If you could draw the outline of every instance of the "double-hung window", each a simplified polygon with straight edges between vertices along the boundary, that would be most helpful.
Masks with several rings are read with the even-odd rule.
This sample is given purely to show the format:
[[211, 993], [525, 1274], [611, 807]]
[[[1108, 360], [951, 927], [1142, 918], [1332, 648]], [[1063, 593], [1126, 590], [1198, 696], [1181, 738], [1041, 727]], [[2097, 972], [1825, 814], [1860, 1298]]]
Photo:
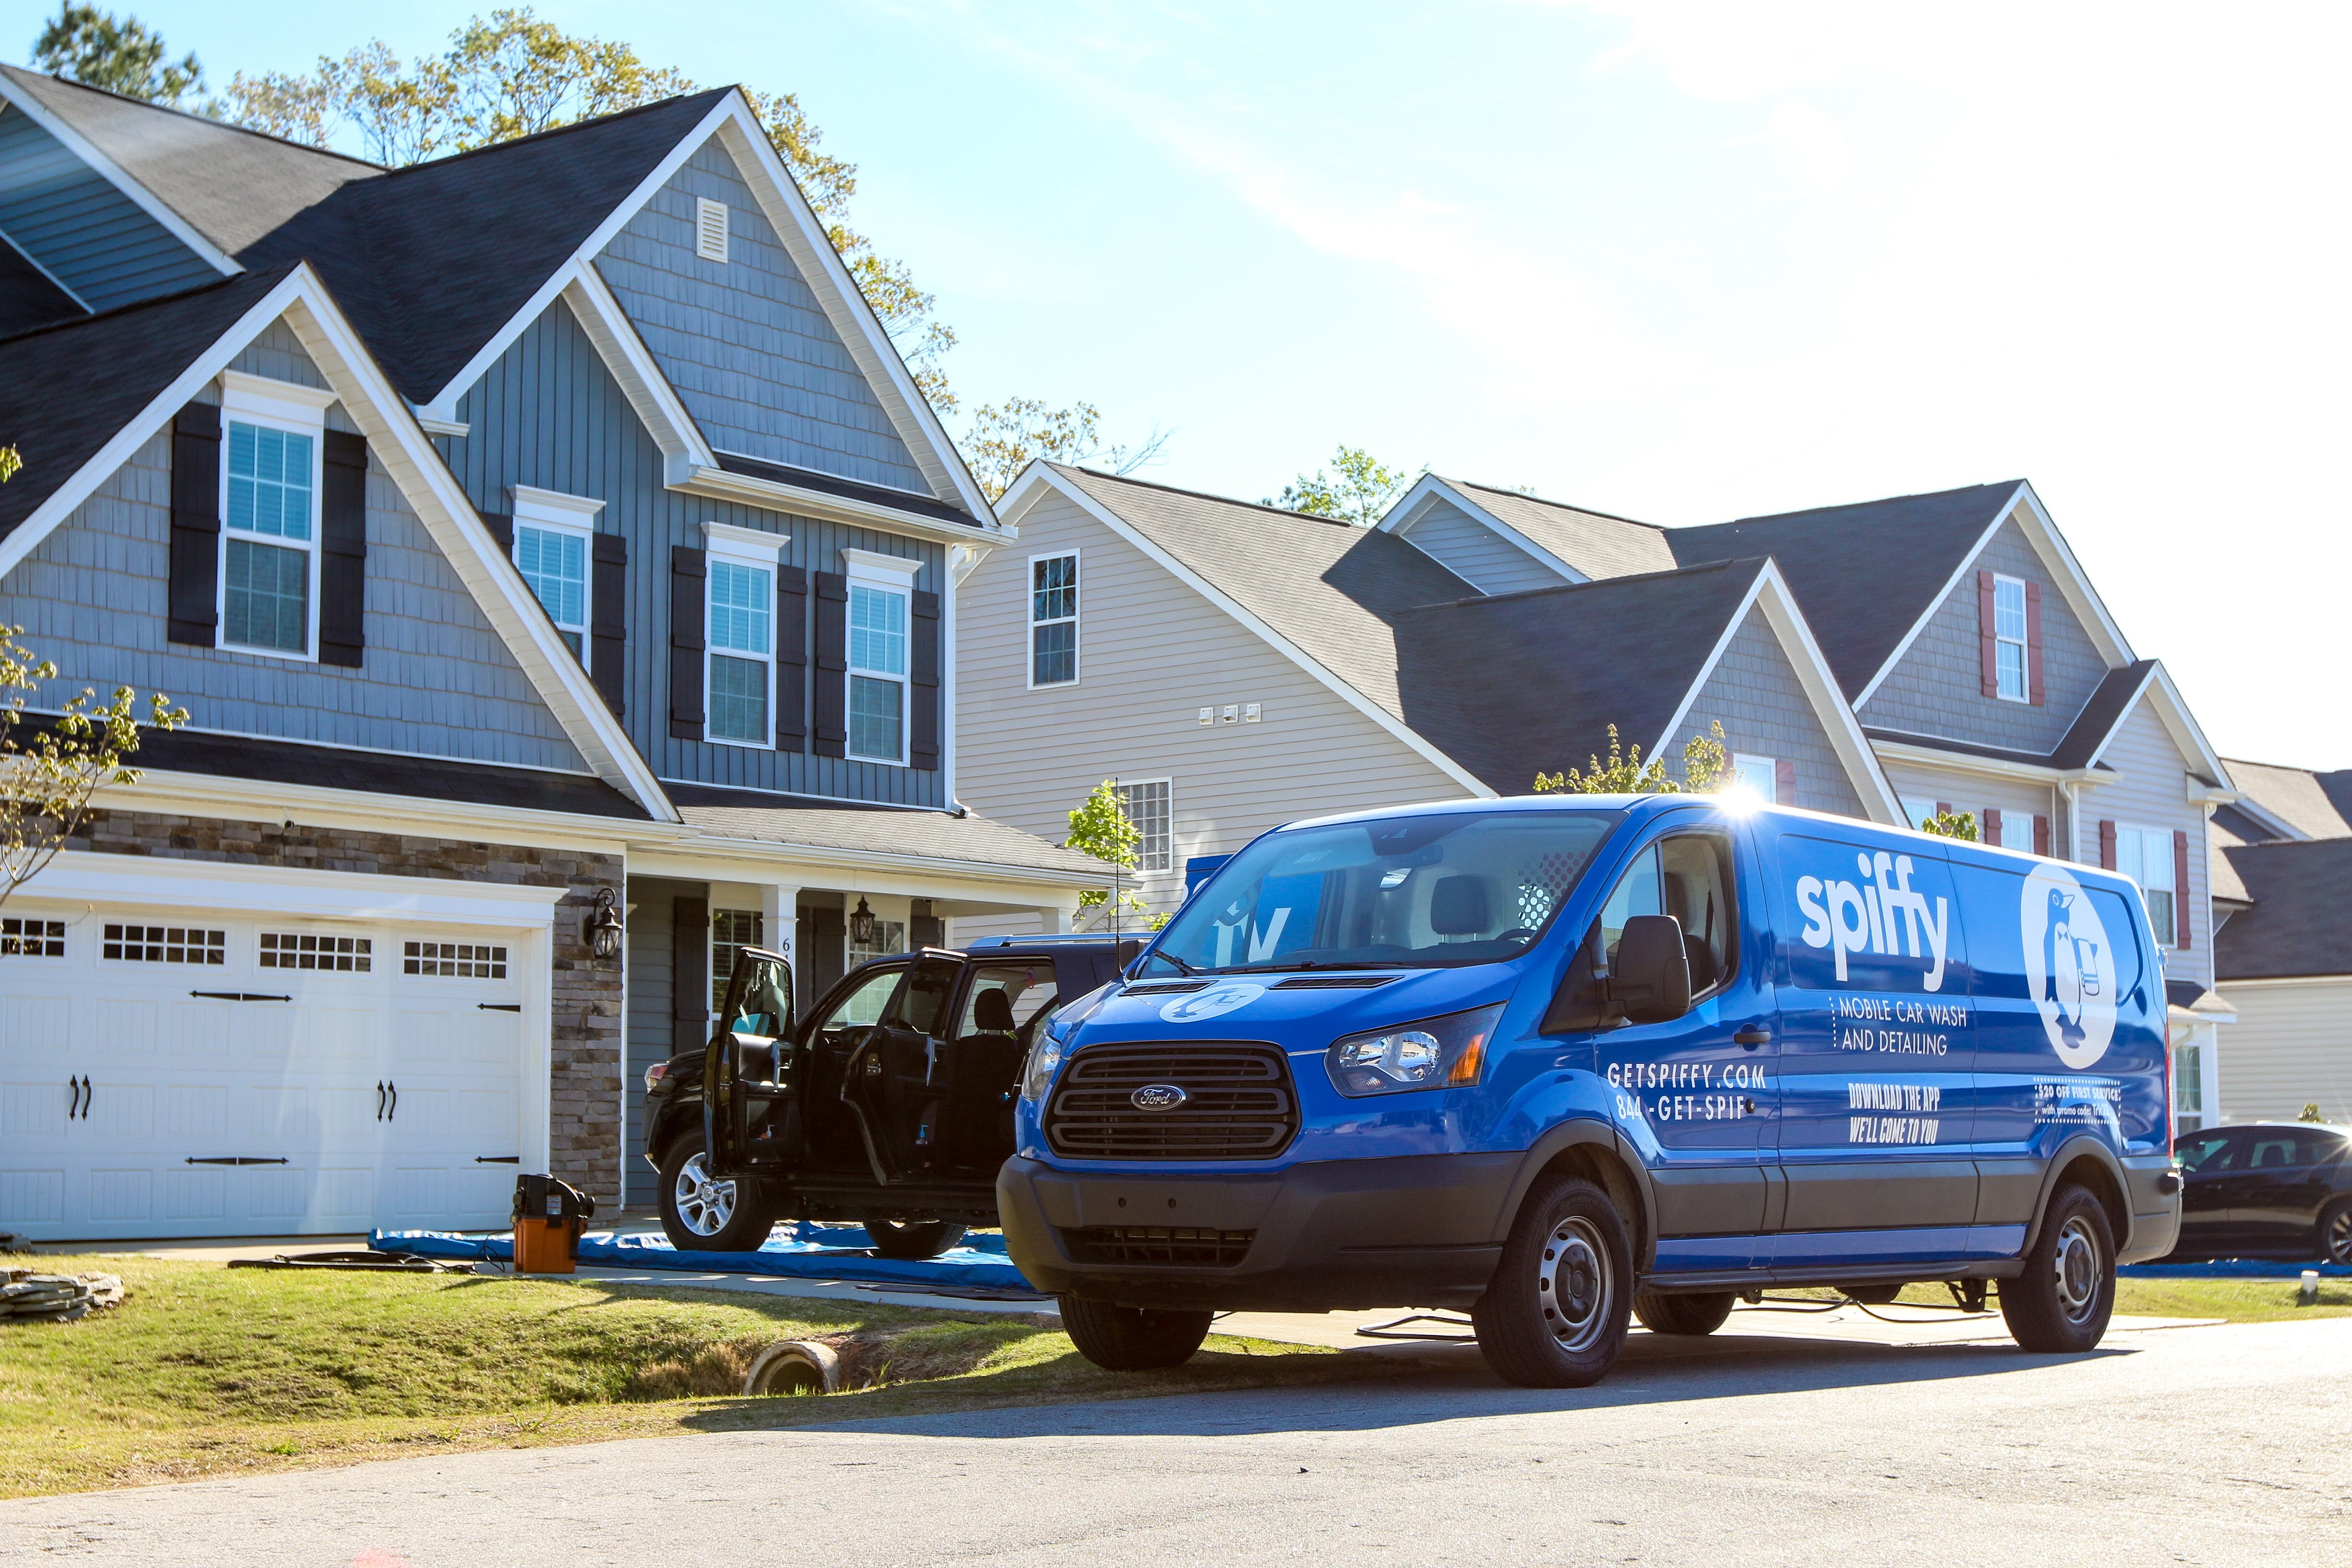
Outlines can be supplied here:
[[705, 523], [709, 552], [707, 576], [708, 606], [707, 739], [717, 742], [759, 747], [772, 745], [772, 696], [776, 594], [774, 573], [782, 536], [714, 523]]
[[2020, 579], [1997, 574], [1994, 579], [1997, 693], [2001, 700], [2027, 702], [2030, 699], [2028, 685], [2028, 628], [2026, 584]]
[[514, 563], [572, 654], [585, 661], [592, 593], [591, 563], [593, 521], [604, 501], [516, 485], [514, 489]]
[[1121, 812], [1140, 836], [1136, 847], [1139, 871], [1149, 874], [1167, 871], [1172, 868], [1171, 829], [1171, 780], [1121, 781], [1117, 787]]
[[1078, 554], [1073, 553], [1031, 557], [1029, 683], [1032, 688], [1076, 682], [1078, 679]]
[[846, 755], [853, 760], [903, 764], [907, 762], [910, 658], [910, 596], [919, 561], [857, 550], [843, 551], [847, 564]]
[[2116, 869], [2136, 880], [2142, 889], [2149, 921], [2158, 946], [2168, 948], [2178, 946], [2174, 836], [2168, 830], [2119, 827], [2116, 833]]
[[234, 649], [300, 658], [314, 658], [320, 560], [320, 493], [325, 409], [333, 393], [236, 373], [223, 374], [222, 522], [219, 565], [221, 646]]

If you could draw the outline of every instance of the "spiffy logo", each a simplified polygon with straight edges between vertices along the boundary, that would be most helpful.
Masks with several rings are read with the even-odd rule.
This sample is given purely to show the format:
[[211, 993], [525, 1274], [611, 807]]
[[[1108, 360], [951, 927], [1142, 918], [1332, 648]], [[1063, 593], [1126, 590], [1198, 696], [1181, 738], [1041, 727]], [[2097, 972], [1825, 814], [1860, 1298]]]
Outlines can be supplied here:
[[2053, 1050], [2066, 1067], [2080, 1070], [2097, 1063], [2111, 1044], [2117, 1011], [2116, 963], [2109, 938], [2093, 903], [2073, 875], [2059, 867], [2040, 864], [2023, 883], [2020, 914], [2028, 994], [2033, 1001]]
[[1798, 908], [1807, 921], [1801, 939], [1810, 947], [1833, 949], [1837, 981], [1848, 982], [1848, 954], [1922, 957], [1924, 951], [1930, 963], [1922, 983], [1927, 992], [1940, 990], [1948, 946], [1948, 900], [1938, 894], [1930, 911], [1928, 896], [1910, 889], [1914, 863], [1910, 856], [1857, 852], [1859, 883], [1805, 876], [1794, 885]]

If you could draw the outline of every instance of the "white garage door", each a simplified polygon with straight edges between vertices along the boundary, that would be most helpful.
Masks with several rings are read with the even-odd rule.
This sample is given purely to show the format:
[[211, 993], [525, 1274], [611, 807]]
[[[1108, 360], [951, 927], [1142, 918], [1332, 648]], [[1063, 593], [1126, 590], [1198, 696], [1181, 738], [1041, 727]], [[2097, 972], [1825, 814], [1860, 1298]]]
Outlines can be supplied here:
[[385, 1227], [491, 1227], [504, 1225], [520, 1144], [522, 934], [425, 925], [177, 914], [165, 908], [55, 907], [19, 898], [0, 913], [0, 1228], [47, 1239], [347, 1232]]

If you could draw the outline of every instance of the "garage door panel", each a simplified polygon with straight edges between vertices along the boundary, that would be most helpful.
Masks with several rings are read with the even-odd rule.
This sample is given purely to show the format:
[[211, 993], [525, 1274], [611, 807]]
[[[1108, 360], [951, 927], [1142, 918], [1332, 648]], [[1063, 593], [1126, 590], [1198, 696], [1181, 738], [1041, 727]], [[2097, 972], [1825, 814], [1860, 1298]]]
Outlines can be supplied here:
[[362, 1007], [341, 1005], [309, 1008], [304, 1043], [305, 1054], [321, 1060], [375, 1062], [380, 1054], [381, 1013]]
[[161, 1004], [153, 1000], [124, 999], [99, 1001], [97, 1007], [103, 1016], [105, 1032], [104, 1054], [112, 1058], [145, 1062], [160, 1058], [163, 1046]]
[[161, 1009], [162, 1026], [173, 1056], [183, 1060], [228, 1058], [233, 1005], [215, 1001], [180, 1000], [164, 1003]]
[[397, 1109], [392, 1121], [392, 1135], [396, 1143], [410, 1143], [444, 1139], [449, 1134], [449, 1093], [448, 1089], [419, 1088], [412, 1084], [400, 1089]]
[[451, 1219], [449, 1201], [449, 1172], [438, 1165], [395, 1167], [392, 1173], [392, 1203], [394, 1222], [401, 1226], [447, 1224]]
[[65, 1173], [63, 1169], [0, 1170], [0, 1223], [25, 1225], [55, 1225], [62, 1222]]
[[428, 1010], [412, 1007], [400, 1010], [393, 1019], [387, 1056], [394, 1068], [440, 1063], [466, 1056], [459, 1043], [472, 1020], [454, 1016], [443, 1006]]
[[513, 1088], [469, 1089], [453, 1096], [452, 1136], [482, 1147], [471, 1151], [472, 1154], [494, 1156], [512, 1150], [503, 1147], [492, 1149], [491, 1144], [512, 1140], [518, 1131], [518, 1094]]
[[302, 1022], [301, 1011], [290, 1005], [280, 1003], [250, 1003], [236, 1005], [230, 1015], [229, 1030], [232, 1054], [245, 1064], [275, 1066], [293, 1057], [298, 1047], [298, 1026]]
[[36, 1079], [25, 1078], [0, 1081], [0, 1137], [26, 1138], [62, 1136], [67, 1130], [67, 1113], [77, 1094], [63, 1079], [53, 1078]]
[[89, 1175], [89, 1219], [97, 1224], [113, 1225], [149, 1220], [153, 1217], [154, 1172], [150, 1168], [92, 1171]]
[[229, 1172], [220, 1169], [166, 1170], [163, 1173], [163, 1212], [161, 1217], [173, 1221], [223, 1222], [227, 1218]]
[[458, 1225], [474, 1228], [505, 1226], [511, 1217], [511, 1202], [515, 1178], [514, 1167], [500, 1166], [461, 1167], [453, 1173], [453, 1202]]
[[227, 1114], [228, 1089], [221, 1085], [169, 1084], [164, 1090], [163, 1110], [165, 1136], [176, 1144], [185, 1145], [183, 1154], [204, 1155], [228, 1151], [194, 1148], [197, 1143], [212, 1144], [226, 1141], [230, 1135]]
[[152, 1084], [122, 1081], [110, 1079], [91, 1082], [81, 1129], [97, 1139], [147, 1139], [154, 1135], [156, 1090]]
[[[0, 996], [0, 1050], [49, 1056], [62, 1060], [70, 1045], [71, 1004], [68, 994], [29, 991]], [[12, 991], [17, 975], [9, 974]]]

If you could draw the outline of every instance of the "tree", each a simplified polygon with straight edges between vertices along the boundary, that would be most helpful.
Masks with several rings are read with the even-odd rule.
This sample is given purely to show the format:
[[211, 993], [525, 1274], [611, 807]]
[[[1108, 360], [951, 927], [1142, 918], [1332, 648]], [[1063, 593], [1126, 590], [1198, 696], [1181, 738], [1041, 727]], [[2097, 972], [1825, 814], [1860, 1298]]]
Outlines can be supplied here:
[[2299, 1122], [2315, 1124], [2325, 1124], [2325, 1118], [2317, 1102], [2306, 1102], [2297, 1119]]
[[1313, 476], [1300, 474], [1294, 484], [1286, 486], [1278, 498], [1267, 498], [1264, 504], [1308, 514], [1336, 518], [1364, 527], [1377, 521], [1408, 482], [1405, 471], [1387, 468], [1364, 449], [1339, 444], [1330, 467], [1338, 470], [1337, 478], [1320, 468]]
[[[138, 697], [130, 687], [118, 688], [108, 705], [92, 710], [95, 693], [89, 688], [64, 704], [58, 716], [20, 736], [26, 705], [57, 673], [55, 666], [16, 640], [23, 628], [0, 626], [0, 904], [50, 862], [89, 816], [92, 795], [103, 785], [135, 783], [140, 774], [122, 761], [139, 748]], [[189, 715], [159, 692], [149, 699], [148, 728], [171, 731], [185, 723]]]
[[1082, 891], [1078, 907], [1081, 911], [1108, 905], [1108, 919], [1115, 931], [1120, 913], [1145, 914], [1146, 906], [1139, 894], [1122, 886], [1122, 874], [1136, 870], [1142, 834], [1125, 813], [1115, 779], [1104, 779], [1068, 816], [1069, 834], [1062, 846], [1093, 857], [1114, 867], [1111, 889]]
[[1666, 773], [1662, 759], [1654, 758], [1644, 765], [1638, 742], [1626, 754], [1615, 724], [1608, 725], [1609, 757], [1605, 764], [1598, 756], [1591, 757], [1589, 773], [1571, 769], [1554, 774], [1538, 773], [1533, 785], [1534, 793], [1643, 794], [1715, 793], [1734, 782], [1721, 722], [1711, 721], [1708, 734], [1694, 734], [1683, 748], [1685, 779], [1677, 781]]
[[1980, 838], [1975, 813], [1943, 810], [1919, 823], [1920, 831], [1935, 836], [1974, 842]]
[[1157, 428], [1140, 447], [1104, 446], [1098, 439], [1099, 414], [1095, 405], [1084, 402], [1050, 411], [1041, 400], [1015, 397], [998, 405], [982, 405], [975, 413], [963, 446], [967, 462], [992, 502], [999, 500], [1030, 461], [1040, 459], [1073, 465], [1095, 462], [1123, 477], [1156, 460], [1169, 436]]
[[89, 5], [62, 0], [59, 13], [47, 24], [35, 43], [33, 58], [37, 68], [61, 77], [131, 98], [177, 106], [187, 93], [204, 89], [202, 67], [192, 52], [174, 64], [166, 60], [168, 49], [163, 37], [132, 17], [118, 18]]

